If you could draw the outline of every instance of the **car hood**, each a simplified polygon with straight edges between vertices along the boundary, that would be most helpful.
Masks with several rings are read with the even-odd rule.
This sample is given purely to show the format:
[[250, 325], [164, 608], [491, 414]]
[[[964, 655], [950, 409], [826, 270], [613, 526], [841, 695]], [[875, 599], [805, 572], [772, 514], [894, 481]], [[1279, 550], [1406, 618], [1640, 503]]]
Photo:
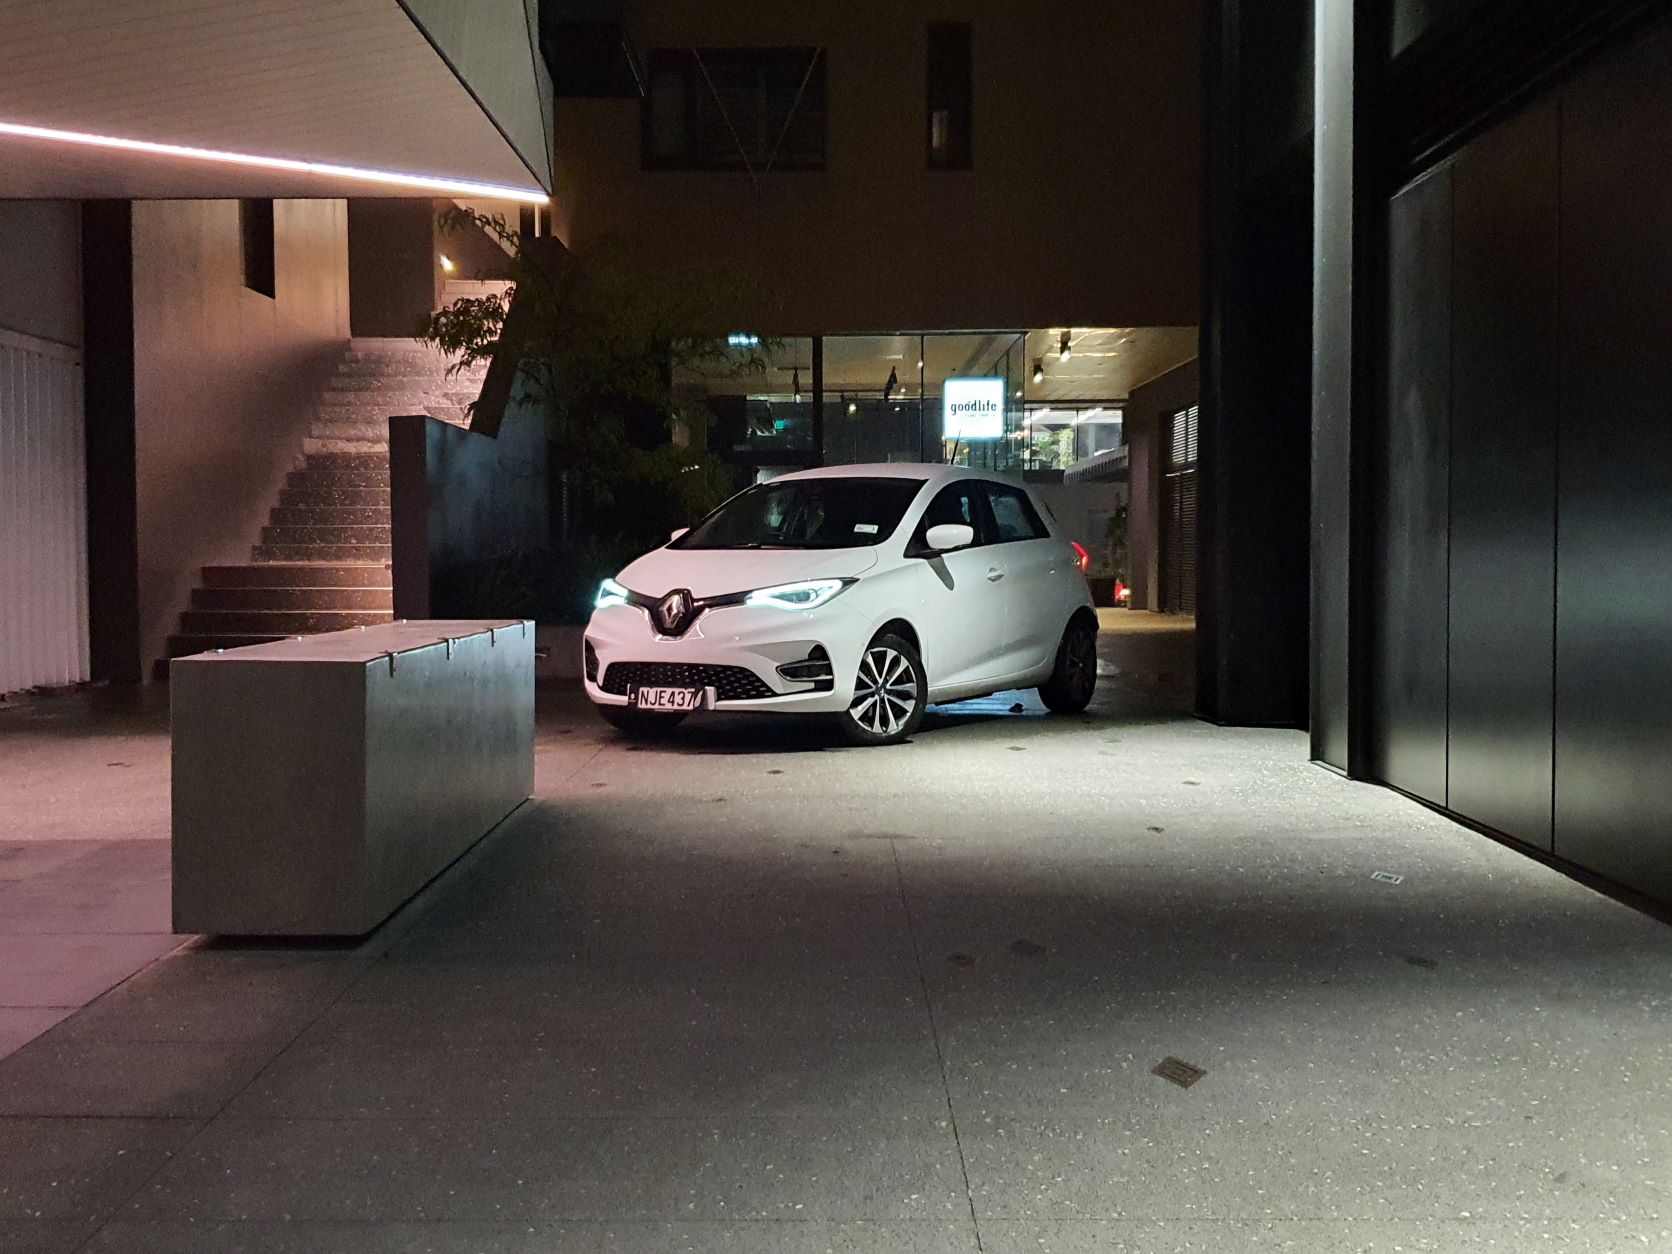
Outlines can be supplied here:
[[846, 549], [681, 550], [665, 548], [653, 551], [629, 564], [616, 578], [632, 592], [658, 597], [682, 587], [700, 599], [819, 578], [850, 578], [859, 576], [878, 563], [878, 554], [874, 546]]

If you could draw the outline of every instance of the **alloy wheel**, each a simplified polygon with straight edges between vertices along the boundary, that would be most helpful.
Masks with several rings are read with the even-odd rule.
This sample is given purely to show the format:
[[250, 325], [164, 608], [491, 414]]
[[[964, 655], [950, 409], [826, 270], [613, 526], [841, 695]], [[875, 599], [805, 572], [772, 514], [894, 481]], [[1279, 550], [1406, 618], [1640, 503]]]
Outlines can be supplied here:
[[1067, 688], [1075, 700], [1088, 701], [1095, 686], [1097, 661], [1095, 636], [1090, 632], [1078, 630], [1070, 633], [1064, 659]]
[[878, 736], [893, 736], [910, 722], [918, 703], [918, 679], [909, 660], [895, 649], [877, 645], [868, 650], [861, 661], [854, 699], [849, 709], [849, 717], [864, 730]]

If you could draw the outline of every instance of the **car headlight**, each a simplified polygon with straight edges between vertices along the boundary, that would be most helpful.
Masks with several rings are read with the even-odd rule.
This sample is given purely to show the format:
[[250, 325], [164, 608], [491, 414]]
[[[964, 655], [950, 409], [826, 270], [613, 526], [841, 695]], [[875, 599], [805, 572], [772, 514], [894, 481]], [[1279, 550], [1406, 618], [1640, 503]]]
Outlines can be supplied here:
[[595, 597], [593, 609], [599, 609], [628, 604], [628, 590], [614, 579], [606, 578], [601, 583]]
[[839, 594], [854, 581], [839, 579], [825, 579], [776, 586], [749, 592], [745, 602], [748, 606], [769, 606], [797, 610], [807, 610], [823, 605]]

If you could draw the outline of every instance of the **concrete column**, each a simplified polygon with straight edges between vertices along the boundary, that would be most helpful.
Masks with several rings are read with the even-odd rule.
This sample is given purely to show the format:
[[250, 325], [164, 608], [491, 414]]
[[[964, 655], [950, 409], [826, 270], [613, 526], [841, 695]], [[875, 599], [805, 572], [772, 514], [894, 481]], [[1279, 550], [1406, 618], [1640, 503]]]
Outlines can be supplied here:
[[1199, 468], [1196, 713], [1226, 725], [1304, 726], [1307, 717], [1309, 428], [1311, 401], [1311, 266], [1312, 218], [1310, 6], [1291, 0], [1218, 0], [1210, 9], [1207, 49], [1207, 142]]

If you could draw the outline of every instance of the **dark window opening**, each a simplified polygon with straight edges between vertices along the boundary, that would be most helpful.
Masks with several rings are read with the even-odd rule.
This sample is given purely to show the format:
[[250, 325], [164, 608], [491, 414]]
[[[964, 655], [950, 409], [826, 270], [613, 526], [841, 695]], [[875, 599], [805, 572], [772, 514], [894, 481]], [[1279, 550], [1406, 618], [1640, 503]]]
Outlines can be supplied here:
[[973, 164], [972, 139], [972, 85], [971, 28], [968, 23], [930, 23], [927, 29], [927, 164], [930, 169], [971, 169]]
[[825, 57], [820, 48], [706, 49], [653, 49], [646, 58], [648, 86], [643, 106], [642, 165], [647, 169], [763, 172], [824, 169], [826, 152]]
[[984, 485], [994, 517], [997, 541], [1001, 543], [1049, 538], [1049, 531], [1025, 492], [1009, 485], [988, 482]]
[[927, 548], [927, 533], [930, 528], [941, 525], [968, 525], [976, 532], [971, 547], [992, 543], [981, 496], [981, 490], [975, 482], [967, 480], [953, 483], [944, 488], [933, 498], [917, 528], [907, 549], [907, 556], [928, 556], [932, 551]]
[[245, 199], [239, 203], [243, 278], [244, 286], [270, 298], [276, 297], [275, 268], [275, 240], [274, 201], [270, 199]]

